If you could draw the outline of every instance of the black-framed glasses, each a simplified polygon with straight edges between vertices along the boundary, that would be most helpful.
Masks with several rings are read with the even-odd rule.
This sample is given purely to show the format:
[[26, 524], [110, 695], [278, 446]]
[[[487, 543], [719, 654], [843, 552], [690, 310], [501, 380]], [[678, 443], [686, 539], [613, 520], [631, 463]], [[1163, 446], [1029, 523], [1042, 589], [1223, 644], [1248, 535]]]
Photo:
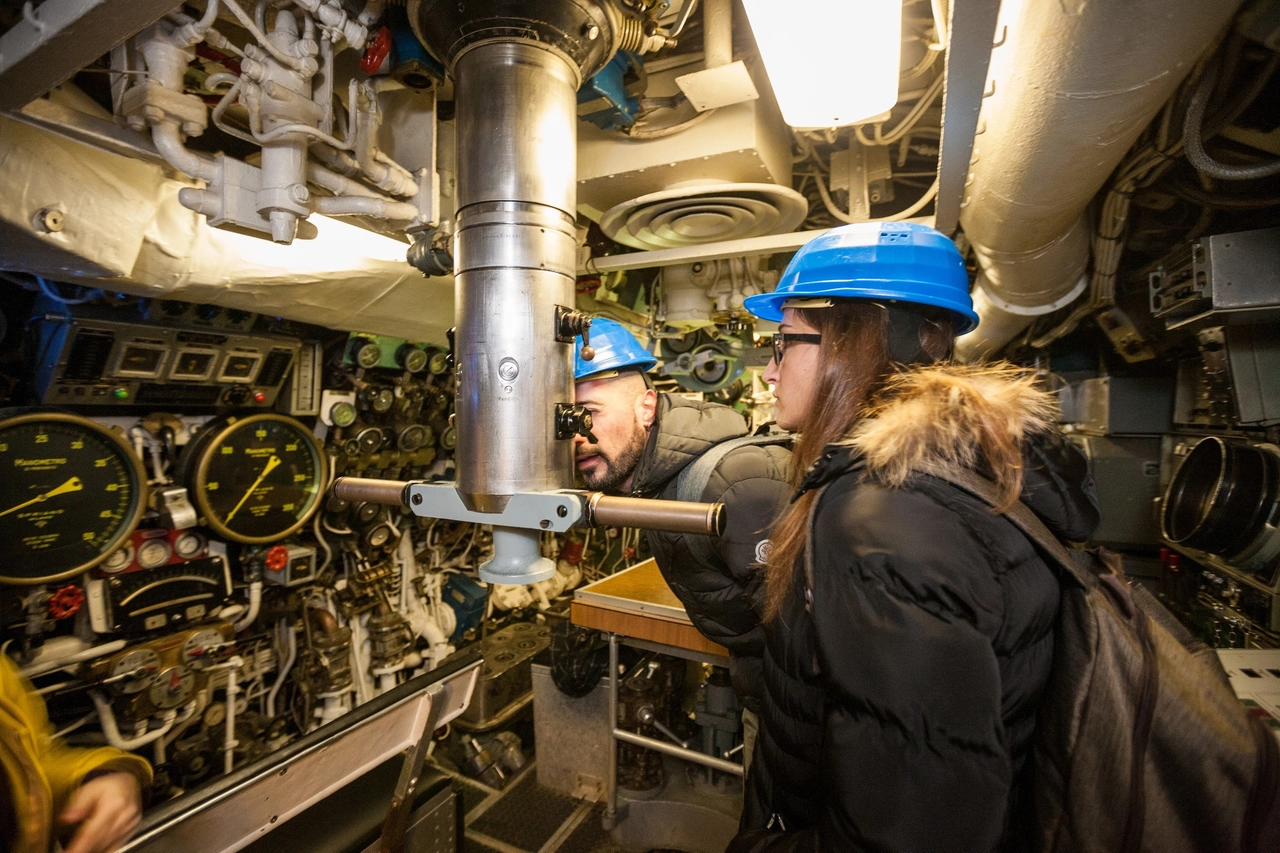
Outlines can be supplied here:
[[771, 343], [774, 361], [780, 365], [782, 361], [787, 346], [794, 343], [820, 344], [822, 338], [821, 334], [778, 333], [773, 334]]

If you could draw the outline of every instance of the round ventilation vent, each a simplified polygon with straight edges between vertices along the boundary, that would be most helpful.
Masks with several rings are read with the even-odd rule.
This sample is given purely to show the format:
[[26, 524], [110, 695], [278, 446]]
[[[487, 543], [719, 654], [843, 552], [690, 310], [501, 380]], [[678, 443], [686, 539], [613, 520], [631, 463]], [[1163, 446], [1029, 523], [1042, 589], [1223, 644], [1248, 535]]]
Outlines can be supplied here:
[[646, 195], [618, 205], [606, 212], [599, 223], [606, 235], [621, 244], [639, 249], [660, 249], [748, 238], [792, 231], [804, 220], [808, 207], [807, 200], [797, 192], [779, 185], [750, 183], [684, 186]]

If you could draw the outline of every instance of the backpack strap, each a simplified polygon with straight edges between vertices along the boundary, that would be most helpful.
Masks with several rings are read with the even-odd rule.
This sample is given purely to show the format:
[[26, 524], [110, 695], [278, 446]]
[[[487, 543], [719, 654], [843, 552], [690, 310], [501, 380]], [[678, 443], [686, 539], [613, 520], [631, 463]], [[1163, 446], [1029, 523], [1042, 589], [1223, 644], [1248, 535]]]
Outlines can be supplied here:
[[[746, 435], [724, 441], [711, 447], [680, 472], [677, 481], [677, 500], [687, 502], [700, 502], [714, 471], [727, 454], [741, 447], [789, 444], [795, 439], [791, 433], [769, 435]], [[694, 559], [703, 564], [708, 563], [715, 553], [710, 536], [685, 536], [685, 541]]]
[[[1089, 590], [1099, 583], [1098, 577], [1073, 559], [1070, 552], [1061, 542], [1025, 504], [1019, 500], [1003, 514], [1084, 589]], [[999, 502], [995, 484], [968, 469], [932, 467], [925, 470], [929, 475], [946, 482], [978, 498], [994, 508]]]

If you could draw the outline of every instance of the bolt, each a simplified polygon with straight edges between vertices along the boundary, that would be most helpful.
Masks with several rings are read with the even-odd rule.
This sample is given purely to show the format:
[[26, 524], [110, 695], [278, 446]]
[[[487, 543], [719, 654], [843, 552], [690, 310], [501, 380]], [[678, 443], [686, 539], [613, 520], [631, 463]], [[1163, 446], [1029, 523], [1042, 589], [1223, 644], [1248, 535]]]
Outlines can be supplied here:
[[298, 204], [306, 204], [309, 199], [309, 192], [306, 186], [302, 184], [294, 184], [289, 187], [289, 196], [291, 200]]
[[48, 233], [57, 233], [62, 231], [65, 225], [63, 213], [59, 210], [51, 208], [43, 208], [37, 212], [33, 218], [35, 227]]
[[600, 32], [599, 27], [593, 24], [589, 24], [586, 28], [584, 33], [588, 40], [594, 40], [598, 37]]
[[421, 493], [414, 493], [411, 497], [411, 502], [415, 505], [420, 505], [423, 499]]
[[546, 529], [550, 528], [551, 524], [550, 520], [544, 519], [539, 522], [539, 524], [542, 529]]
[[567, 517], [568, 512], [568, 508], [563, 505], [557, 506], [557, 515], [562, 518]]

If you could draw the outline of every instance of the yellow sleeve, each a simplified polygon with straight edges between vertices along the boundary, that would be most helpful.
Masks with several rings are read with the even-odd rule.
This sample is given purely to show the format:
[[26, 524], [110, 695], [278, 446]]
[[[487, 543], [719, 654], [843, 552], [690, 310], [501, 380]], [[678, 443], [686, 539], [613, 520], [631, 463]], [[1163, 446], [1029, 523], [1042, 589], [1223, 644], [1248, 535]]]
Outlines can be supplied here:
[[44, 773], [50, 786], [54, 816], [62, 810], [76, 788], [89, 773], [100, 770], [127, 772], [135, 775], [144, 791], [152, 781], [151, 765], [139, 756], [111, 747], [102, 747], [89, 749], [68, 747], [60, 738], [56, 738], [43, 700], [7, 655], [0, 654], [0, 684], [10, 712], [23, 730], [22, 742], [35, 751], [33, 758]]

